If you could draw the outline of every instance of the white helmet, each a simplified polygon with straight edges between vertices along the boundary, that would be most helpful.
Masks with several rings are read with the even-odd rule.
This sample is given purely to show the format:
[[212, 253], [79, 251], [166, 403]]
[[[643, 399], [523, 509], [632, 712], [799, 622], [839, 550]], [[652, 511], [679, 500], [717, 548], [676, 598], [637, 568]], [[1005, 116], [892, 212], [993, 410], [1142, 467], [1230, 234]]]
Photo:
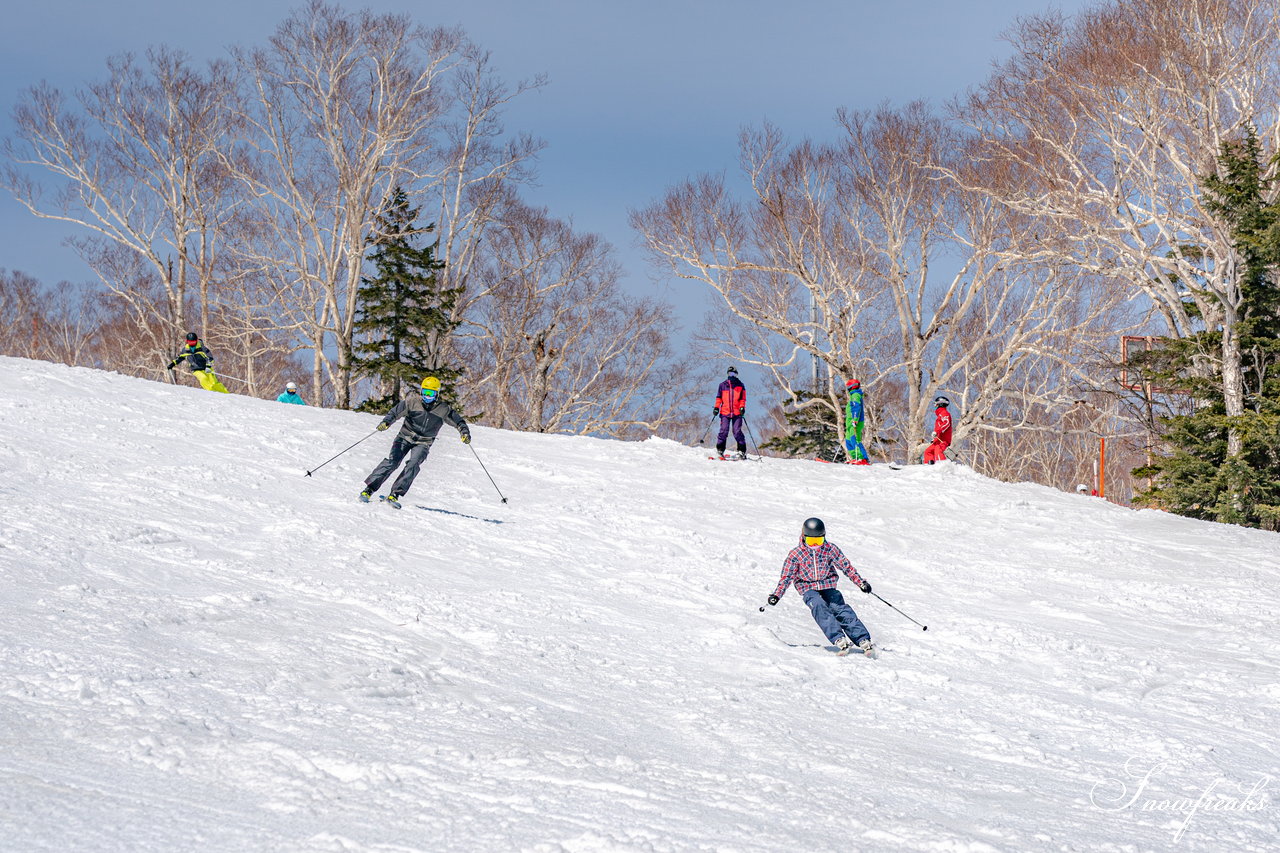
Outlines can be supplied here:
[[297, 386], [293, 381], [287, 383], [285, 387], [287, 391], [293, 392], [297, 390]]

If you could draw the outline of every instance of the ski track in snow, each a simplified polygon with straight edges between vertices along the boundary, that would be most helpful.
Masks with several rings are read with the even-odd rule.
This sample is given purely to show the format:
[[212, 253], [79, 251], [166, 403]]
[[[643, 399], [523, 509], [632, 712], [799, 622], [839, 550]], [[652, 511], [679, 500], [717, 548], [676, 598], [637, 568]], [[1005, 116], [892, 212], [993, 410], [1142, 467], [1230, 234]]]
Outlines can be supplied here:
[[[0, 358], [0, 851], [480, 851], [1007, 851], [1276, 850], [1280, 817], [1274, 782], [1257, 810], [1196, 813], [1178, 837], [1185, 814], [1139, 808], [1146, 800], [1195, 799], [1209, 785], [1238, 796], [1262, 777], [1279, 777], [1280, 683], [1280, 536], [1123, 508], [1033, 485], [998, 484], [957, 465], [858, 468], [778, 460], [723, 466], [669, 440], [634, 443], [474, 429], [476, 448], [510, 502], [503, 506], [475, 459], [446, 427], [400, 511], [354, 499], [394, 434], [377, 435], [313, 474], [302, 474], [373, 428], [374, 416], [290, 406], [12, 358]], [[841, 587], [883, 651], [878, 660], [834, 657], [793, 589], [778, 606], [758, 613], [806, 516], [817, 514], [876, 591], [930, 628], [927, 633], [845, 581]], [[1130, 808], [1110, 808], [1138, 790], [1125, 761], [1151, 782]]]

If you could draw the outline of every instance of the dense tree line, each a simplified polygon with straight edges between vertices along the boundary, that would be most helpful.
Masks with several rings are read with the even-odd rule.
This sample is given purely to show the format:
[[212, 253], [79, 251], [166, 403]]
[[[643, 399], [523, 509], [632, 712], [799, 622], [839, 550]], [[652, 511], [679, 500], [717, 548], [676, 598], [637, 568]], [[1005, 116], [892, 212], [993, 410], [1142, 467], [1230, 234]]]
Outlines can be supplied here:
[[[690, 178], [632, 211], [632, 222], [657, 264], [719, 300], [698, 337], [699, 354], [756, 366], [771, 382], [772, 411], [756, 408], [758, 433], [779, 448], [806, 454], [839, 446], [845, 380], [857, 378], [867, 392], [867, 444], [879, 458], [915, 459], [927, 441], [927, 415], [936, 394], [952, 398], [959, 458], [990, 475], [1069, 487], [1089, 481], [1101, 438], [1109, 439], [1109, 494], [1220, 520], [1276, 527], [1280, 469], [1275, 400], [1278, 317], [1275, 206], [1280, 110], [1280, 0], [1107, 0], [1073, 17], [1054, 13], [1021, 17], [1007, 35], [1013, 51], [979, 86], [947, 103], [839, 111], [829, 140], [791, 140], [775, 125], [744, 129], [739, 142], [740, 172]], [[486, 53], [457, 30], [422, 28], [407, 18], [313, 4], [288, 17], [265, 42], [199, 68], [165, 47], [111, 61], [105, 80], [69, 94], [40, 85], [19, 101], [4, 182], [34, 214], [80, 225], [75, 247], [104, 284], [104, 292], [76, 303], [68, 289], [42, 290], [19, 274], [0, 274], [0, 296], [18, 320], [0, 341], [5, 350], [157, 376], [170, 342], [191, 326], [224, 343], [221, 361], [251, 394], [269, 391], [300, 352], [309, 355], [312, 397], [341, 406], [387, 401], [412, 364], [455, 373], [459, 406], [505, 428], [623, 435], [689, 426], [692, 362], [672, 352], [670, 307], [625, 294], [611, 246], [520, 198], [542, 143], [503, 127], [504, 107], [544, 82], [503, 83]], [[1117, 354], [1122, 336], [1143, 335], [1152, 353], [1126, 366]]]

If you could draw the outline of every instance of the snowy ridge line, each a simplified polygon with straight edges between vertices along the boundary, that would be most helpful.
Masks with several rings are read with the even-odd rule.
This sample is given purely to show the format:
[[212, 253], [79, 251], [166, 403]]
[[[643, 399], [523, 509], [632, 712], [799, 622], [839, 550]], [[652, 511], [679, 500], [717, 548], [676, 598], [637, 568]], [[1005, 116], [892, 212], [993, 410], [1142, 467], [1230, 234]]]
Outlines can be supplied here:
[[[1280, 773], [1280, 648], [1268, 628], [1280, 613], [1280, 537], [1267, 533], [1130, 510], [1036, 486], [999, 484], [957, 465], [886, 470], [771, 459], [749, 466], [703, 466], [704, 450], [656, 439], [635, 444], [474, 428], [475, 445], [510, 503], [502, 505], [466, 447], [442, 434], [400, 512], [355, 502], [362, 480], [391, 443], [382, 433], [306, 479], [302, 472], [373, 429], [376, 417], [230, 396], [19, 359], [0, 358], [0, 739], [0, 850], [670, 851], [683, 850], [1272, 850], [1280, 827], [1275, 791], [1235, 809], [1199, 809], [1174, 845], [1183, 814], [1158, 804], [1234, 795]], [[816, 514], [875, 591], [931, 627], [926, 633], [843, 581], [841, 589], [887, 655], [861, 666], [834, 656], [796, 595], [759, 614], [804, 518]]]

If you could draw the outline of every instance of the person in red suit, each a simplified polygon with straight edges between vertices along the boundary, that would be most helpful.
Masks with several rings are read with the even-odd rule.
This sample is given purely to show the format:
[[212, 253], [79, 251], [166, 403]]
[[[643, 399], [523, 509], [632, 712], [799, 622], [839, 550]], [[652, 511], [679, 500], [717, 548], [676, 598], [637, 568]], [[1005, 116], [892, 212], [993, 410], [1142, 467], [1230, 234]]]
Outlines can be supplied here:
[[949, 400], [944, 396], [939, 395], [934, 402], [936, 407], [932, 441], [925, 451], [923, 461], [928, 464], [946, 460], [945, 452], [952, 442], [953, 434], [953, 420], [949, 408]]
[[736, 368], [731, 366], [728, 370], [726, 379], [719, 385], [714, 411], [721, 419], [716, 448], [719, 458], [724, 458], [729, 433], [732, 428], [738, 451], [733, 458], [742, 459], [746, 454], [746, 445], [743, 433], [743, 417], [745, 409], [746, 395], [745, 387], [738, 378]]

